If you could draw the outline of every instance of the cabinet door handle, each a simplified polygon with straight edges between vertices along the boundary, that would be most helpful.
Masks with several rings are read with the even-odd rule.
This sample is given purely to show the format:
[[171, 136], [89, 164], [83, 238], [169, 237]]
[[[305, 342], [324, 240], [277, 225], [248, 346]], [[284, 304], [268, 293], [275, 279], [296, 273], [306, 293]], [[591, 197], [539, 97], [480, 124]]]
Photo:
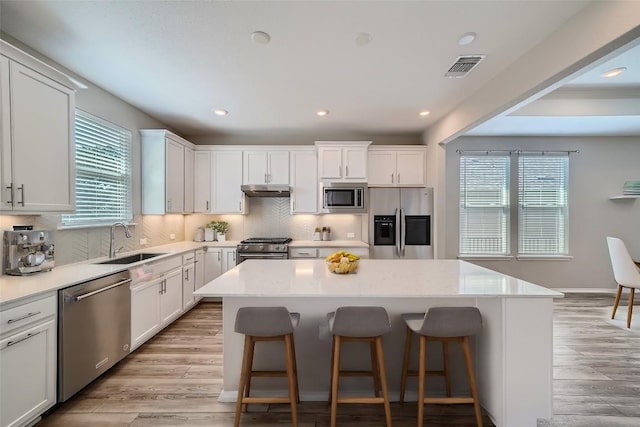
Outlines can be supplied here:
[[218, 261], [221, 261], [221, 252], [218, 252]]
[[189, 280], [189, 271], [187, 268], [185, 271], [185, 280]]
[[10, 200], [9, 200], [5, 203], [11, 204], [9, 205], [14, 206], [14, 187], [13, 183], [9, 183], [11, 184], [5, 188], [10, 190]]
[[294, 198], [292, 201], [292, 208], [294, 212], [296, 208], [296, 203]]
[[345, 167], [345, 176], [348, 177], [349, 175], [348, 165], [346, 166]]
[[264, 182], [267, 183], [268, 182], [267, 179], [267, 173], [265, 173], [264, 176]]
[[25, 185], [23, 183], [21, 186], [17, 188], [17, 189], [21, 191], [21, 201], [17, 203], [20, 204], [24, 207], [25, 205], [25, 200], [24, 189]]
[[392, 172], [391, 177], [391, 182], [393, 185], [394, 181], [394, 175]]
[[206, 201], [206, 209], [208, 212], [209, 208], [209, 201]]
[[14, 345], [31, 338], [41, 333], [43, 331], [38, 331], [40, 332], [30, 333], [26, 335], [26, 336], [14, 341], [8, 341], [6, 346], [8, 347]]
[[38, 312], [31, 312], [18, 318], [10, 319], [6, 322], [9, 324], [12, 324], [25, 319], [41, 314], [41, 311], [36, 311]]
[[398, 173], [397, 176], [397, 182], [399, 185], [401, 181], [400, 178], [400, 173]]
[[239, 201], [239, 211], [242, 211], [242, 201]]

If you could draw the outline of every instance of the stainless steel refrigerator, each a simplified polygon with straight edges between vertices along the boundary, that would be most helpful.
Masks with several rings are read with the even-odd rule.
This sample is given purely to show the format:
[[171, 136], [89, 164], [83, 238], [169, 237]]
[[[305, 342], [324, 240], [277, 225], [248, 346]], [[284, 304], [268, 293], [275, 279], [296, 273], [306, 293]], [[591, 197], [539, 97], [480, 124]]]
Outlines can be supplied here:
[[369, 188], [369, 235], [370, 257], [376, 259], [433, 259], [433, 253], [431, 242], [431, 236], [433, 204], [433, 188]]

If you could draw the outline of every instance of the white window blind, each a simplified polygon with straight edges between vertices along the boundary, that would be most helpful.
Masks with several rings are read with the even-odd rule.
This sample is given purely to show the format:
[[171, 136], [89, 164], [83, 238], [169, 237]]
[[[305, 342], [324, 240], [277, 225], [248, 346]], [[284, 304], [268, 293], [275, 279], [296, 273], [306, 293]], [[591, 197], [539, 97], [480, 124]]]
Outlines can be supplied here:
[[67, 226], [111, 224], [117, 221], [128, 221], [132, 219], [131, 200], [131, 132], [85, 112], [76, 109], [75, 124], [76, 205], [75, 215], [62, 215], [62, 224]]
[[519, 254], [528, 255], [568, 255], [568, 171], [569, 159], [568, 154], [562, 155], [529, 155], [521, 154], [519, 158], [519, 227], [518, 238]]
[[460, 238], [459, 247], [460, 255], [509, 255], [510, 251], [509, 239], [510, 215], [509, 183], [510, 171], [510, 157], [506, 155], [494, 155], [476, 156], [462, 154], [460, 158], [460, 227], [459, 234]]

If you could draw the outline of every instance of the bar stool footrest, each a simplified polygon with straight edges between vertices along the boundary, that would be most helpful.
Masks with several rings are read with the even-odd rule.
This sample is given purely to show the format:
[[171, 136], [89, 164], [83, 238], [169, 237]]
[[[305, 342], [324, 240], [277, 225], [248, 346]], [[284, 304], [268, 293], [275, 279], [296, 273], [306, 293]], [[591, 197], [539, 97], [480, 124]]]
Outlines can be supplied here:
[[384, 397], [360, 397], [353, 396], [349, 397], [338, 397], [337, 403], [358, 404], [365, 403], [384, 403]]
[[243, 404], [260, 403], [282, 403], [289, 404], [291, 400], [287, 397], [243, 397], [242, 402]]
[[429, 397], [424, 399], [424, 403], [429, 404], [470, 404], [474, 403], [473, 397]]

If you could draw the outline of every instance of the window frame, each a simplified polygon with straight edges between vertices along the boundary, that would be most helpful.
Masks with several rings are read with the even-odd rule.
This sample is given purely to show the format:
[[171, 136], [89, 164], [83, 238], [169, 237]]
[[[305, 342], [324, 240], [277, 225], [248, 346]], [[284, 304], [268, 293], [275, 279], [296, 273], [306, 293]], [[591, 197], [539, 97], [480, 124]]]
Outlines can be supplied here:
[[[517, 169], [518, 167], [517, 182], [517, 249], [518, 257], [526, 258], [547, 257], [568, 257], [570, 249], [570, 230], [569, 226], [570, 220], [569, 200], [570, 186], [570, 166], [568, 153], [518, 153]], [[542, 251], [523, 251], [523, 240], [527, 234], [523, 231], [524, 225], [524, 206], [523, 194], [526, 190], [526, 185], [532, 181], [525, 179], [523, 165], [526, 159], [534, 159], [538, 162], [543, 159], [562, 159], [562, 171], [556, 176], [544, 180], [560, 179], [564, 184], [562, 188], [550, 190], [556, 193], [553, 197], [539, 194], [539, 198], [546, 199], [538, 206], [529, 205], [533, 208], [548, 211], [557, 211], [556, 218], [561, 218], [561, 223], [556, 222], [555, 227], [562, 229], [562, 241], [556, 237], [558, 250], [546, 252]], [[538, 170], [538, 174], [550, 172], [547, 165], [547, 170]], [[546, 223], [541, 225], [552, 226], [551, 222]], [[552, 204], [554, 198], [556, 202]], [[534, 225], [529, 222], [529, 226]], [[554, 173], [558, 171], [550, 171]]]
[[[76, 109], [74, 121], [74, 156], [76, 188], [76, 196], [75, 210], [73, 214], [65, 214], [61, 216], [58, 229], [66, 229], [109, 226], [116, 222], [132, 223], [133, 218], [133, 192], [132, 177], [133, 173], [132, 148], [133, 143], [132, 132], [126, 128], [80, 109]], [[86, 191], [86, 186], [81, 185], [78, 180], [84, 170], [86, 176], [109, 178], [114, 176], [115, 170], [100, 172], [99, 167], [88, 173], [87, 168], [78, 164], [77, 149], [79, 143], [78, 136], [79, 119], [84, 121], [85, 126], [89, 124], [95, 127], [94, 132], [99, 133], [109, 132], [115, 135], [112, 141], [122, 140], [119, 147], [126, 157], [122, 178], [111, 180], [123, 184], [120, 189], [125, 188], [124, 196], [118, 200], [125, 206], [119, 211], [120, 215], [107, 216], [81, 219], [78, 215], [78, 197], [79, 191]], [[112, 169], [122, 169], [123, 165], [119, 164]], [[91, 212], [88, 208], [85, 212]], [[85, 139], [85, 143], [90, 142]]]
[[[512, 203], [511, 190], [512, 159], [508, 152], [500, 154], [494, 154], [487, 152], [483, 154], [467, 154], [461, 153], [459, 161], [459, 190], [458, 239], [459, 245], [458, 249], [459, 257], [469, 258], [478, 257], [509, 257], [511, 254], [511, 249], [512, 245], [511, 240], [511, 217]], [[504, 168], [501, 172], [504, 186], [499, 190], [501, 194], [496, 198], [502, 200], [495, 204], [482, 205], [482, 200], [478, 201], [479, 205], [470, 207], [472, 209], [477, 209], [485, 214], [492, 215], [492, 211], [501, 213], [496, 216], [500, 237], [498, 237], [499, 241], [500, 250], [491, 252], [463, 252], [463, 249], [470, 247], [463, 243], [463, 240], [471, 238], [465, 236], [469, 233], [463, 233], [462, 227], [464, 214], [463, 207], [466, 202], [468, 190], [466, 177], [463, 179], [463, 174], [468, 170], [465, 163], [463, 172], [463, 159], [467, 159], [469, 162], [489, 159], [504, 162]], [[464, 222], [468, 225], [468, 220]], [[467, 231], [470, 227], [466, 227]]]
[[[526, 260], [569, 260], [573, 258], [570, 254], [570, 224], [571, 220], [569, 203], [570, 195], [570, 165], [569, 154], [576, 151], [530, 151], [508, 150], [468, 151], [458, 150], [459, 155], [458, 164], [458, 176], [459, 180], [458, 187], [458, 259], [507, 260], [511, 259]], [[462, 199], [463, 195], [462, 188], [462, 158], [467, 157], [500, 155], [496, 153], [501, 153], [510, 158], [510, 173], [508, 177], [508, 192], [511, 208], [508, 214], [507, 238], [510, 251], [505, 254], [489, 252], [479, 253], [464, 253], [462, 243]], [[520, 156], [535, 157], [566, 157], [566, 162], [564, 195], [566, 203], [564, 207], [564, 252], [520, 252], [520, 244], [522, 232], [521, 227], [521, 183]], [[513, 161], [515, 154], [517, 161]]]

